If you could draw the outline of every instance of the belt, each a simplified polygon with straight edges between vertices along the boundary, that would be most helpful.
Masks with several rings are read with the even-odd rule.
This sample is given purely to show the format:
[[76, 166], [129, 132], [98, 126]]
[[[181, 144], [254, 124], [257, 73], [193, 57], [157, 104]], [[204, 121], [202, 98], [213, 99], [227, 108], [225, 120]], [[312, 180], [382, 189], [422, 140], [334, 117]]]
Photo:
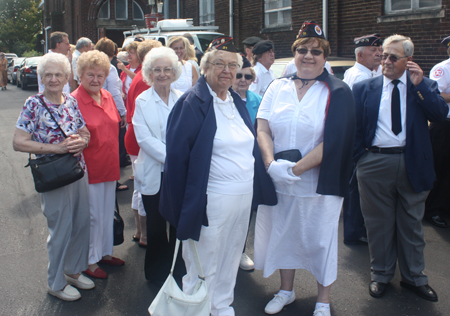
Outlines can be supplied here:
[[391, 154], [400, 154], [405, 152], [405, 147], [398, 147], [384, 148], [374, 147], [370, 147], [369, 149], [372, 153]]

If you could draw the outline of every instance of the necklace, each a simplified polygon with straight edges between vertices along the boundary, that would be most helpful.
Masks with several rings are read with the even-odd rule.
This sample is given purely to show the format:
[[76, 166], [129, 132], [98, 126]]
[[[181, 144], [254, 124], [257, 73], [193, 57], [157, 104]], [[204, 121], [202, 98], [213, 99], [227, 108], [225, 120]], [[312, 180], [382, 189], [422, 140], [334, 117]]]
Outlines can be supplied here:
[[232, 113], [232, 115], [230, 116], [227, 114], [225, 112], [220, 101], [216, 103], [218, 104], [217, 105], [224, 116], [229, 120], [233, 120], [235, 116], [235, 107], [234, 103], [231, 103]]
[[300, 90], [302, 89], [309, 84], [310, 81], [313, 81], [317, 79], [304, 79], [300, 78], [296, 75], [295, 75], [291, 78], [294, 80], [300, 80], [302, 83], [301, 87], [298, 89]]

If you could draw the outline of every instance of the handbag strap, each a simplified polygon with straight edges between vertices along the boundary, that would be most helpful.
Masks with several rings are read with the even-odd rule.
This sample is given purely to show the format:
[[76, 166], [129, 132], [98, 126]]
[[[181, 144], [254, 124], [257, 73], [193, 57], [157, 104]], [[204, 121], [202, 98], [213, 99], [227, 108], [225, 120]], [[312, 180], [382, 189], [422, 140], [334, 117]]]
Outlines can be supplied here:
[[[195, 242], [193, 239], [189, 239], [189, 244], [192, 249], [192, 251], [194, 254], [194, 258], [196, 265], [198, 273], [198, 277], [203, 280], [205, 280], [205, 278], [200, 262]], [[173, 273], [178, 253], [180, 244], [180, 240], [178, 239], [177, 238], [176, 242], [173, 260], [171, 268], [170, 273], [173, 277]]]
[[48, 107], [44, 101], [40, 96], [36, 96], [40, 101], [42, 105], [46, 108], [52, 118], [55, 122], [62, 133], [63, 134], [66, 139], [67, 137], [67, 136], [63, 130], [54, 117]]

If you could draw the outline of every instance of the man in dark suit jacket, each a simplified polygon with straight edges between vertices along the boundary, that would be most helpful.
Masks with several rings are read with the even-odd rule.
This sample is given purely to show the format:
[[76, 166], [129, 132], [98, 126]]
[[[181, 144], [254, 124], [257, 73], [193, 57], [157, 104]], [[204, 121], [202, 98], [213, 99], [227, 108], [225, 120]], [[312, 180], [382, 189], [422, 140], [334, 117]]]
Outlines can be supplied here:
[[447, 117], [449, 109], [439, 92], [437, 83], [424, 77], [421, 68], [412, 61], [414, 46], [410, 39], [401, 35], [393, 35], [384, 41], [382, 60], [383, 76], [362, 81], [352, 86], [355, 99], [357, 130], [356, 134], [354, 156], [357, 167], [361, 206], [367, 229], [372, 271], [369, 292], [374, 297], [382, 296], [394, 275], [397, 259], [402, 279], [400, 285], [413, 291], [422, 298], [432, 301], [437, 301], [437, 294], [428, 284], [427, 276], [423, 274], [424, 264], [423, 252], [425, 245], [422, 223], [426, 198], [435, 178], [431, 145], [428, 130], [428, 121], [442, 121]]

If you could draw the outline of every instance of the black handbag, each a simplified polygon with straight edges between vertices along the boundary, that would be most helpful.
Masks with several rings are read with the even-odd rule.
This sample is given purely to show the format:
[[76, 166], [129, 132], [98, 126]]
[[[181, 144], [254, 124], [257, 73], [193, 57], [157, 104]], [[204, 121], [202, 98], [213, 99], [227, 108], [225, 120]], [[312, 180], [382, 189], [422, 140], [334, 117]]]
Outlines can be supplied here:
[[[29, 156], [29, 162], [25, 167], [30, 166], [34, 181], [36, 192], [43, 193], [57, 189], [72, 183], [80, 179], [84, 176], [84, 172], [77, 158], [70, 153], [50, 156], [44, 156], [40, 158], [31, 159], [31, 153]], [[53, 119], [57, 124], [63, 135], [67, 138], [67, 136], [57, 122], [43, 100], [39, 97], [38, 97]]]
[[287, 150], [279, 152], [274, 155], [274, 159], [276, 160], [281, 159], [290, 161], [295, 163], [302, 159], [302, 157], [301, 152], [297, 149], [293, 149], [291, 150]]
[[119, 207], [118, 202], [116, 196], [116, 208], [114, 211], [114, 224], [113, 228], [114, 234], [114, 240], [113, 244], [114, 246], [122, 244], [124, 241], [124, 222], [119, 212]]

